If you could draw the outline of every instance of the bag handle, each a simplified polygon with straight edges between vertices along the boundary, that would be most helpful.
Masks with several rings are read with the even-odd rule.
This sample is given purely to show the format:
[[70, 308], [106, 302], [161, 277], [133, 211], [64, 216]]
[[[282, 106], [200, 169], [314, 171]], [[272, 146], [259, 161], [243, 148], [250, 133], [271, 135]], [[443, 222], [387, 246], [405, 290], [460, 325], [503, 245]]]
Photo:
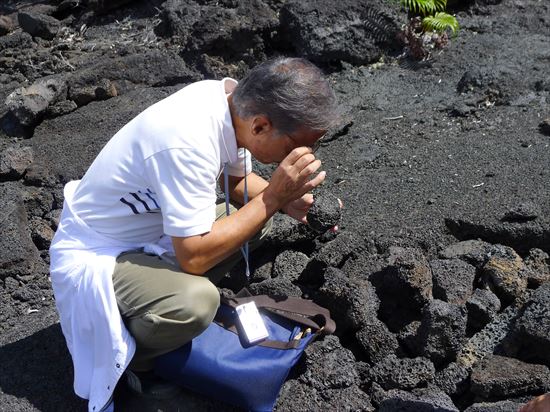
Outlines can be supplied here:
[[[328, 309], [322, 307], [309, 300], [296, 297], [286, 297], [278, 299], [265, 295], [259, 295], [257, 296], [252, 296], [236, 297], [232, 298], [222, 297], [221, 301], [234, 309], [237, 306], [249, 302], [253, 302], [259, 307], [272, 311], [278, 315], [299, 323], [322, 331], [326, 334], [333, 334], [336, 328], [335, 323], [330, 316]], [[321, 318], [324, 323], [320, 326], [313, 318]]]

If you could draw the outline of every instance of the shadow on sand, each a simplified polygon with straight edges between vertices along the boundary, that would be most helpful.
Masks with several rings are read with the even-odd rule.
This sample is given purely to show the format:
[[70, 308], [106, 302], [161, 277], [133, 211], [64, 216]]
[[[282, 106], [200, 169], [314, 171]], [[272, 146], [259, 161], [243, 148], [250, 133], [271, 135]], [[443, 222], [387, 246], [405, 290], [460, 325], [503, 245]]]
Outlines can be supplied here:
[[[0, 392], [11, 395], [19, 399], [25, 399], [38, 410], [47, 412], [64, 410], [77, 411], [86, 411], [87, 402], [77, 397], [73, 391], [73, 370], [71, 360], [59, 324], [54, 324], [18, 341], [0, 347]], [[2, 402], [1, 410], [10, 410], [9, 399]], [[12, 410], [20, 410], [14, 402]]]

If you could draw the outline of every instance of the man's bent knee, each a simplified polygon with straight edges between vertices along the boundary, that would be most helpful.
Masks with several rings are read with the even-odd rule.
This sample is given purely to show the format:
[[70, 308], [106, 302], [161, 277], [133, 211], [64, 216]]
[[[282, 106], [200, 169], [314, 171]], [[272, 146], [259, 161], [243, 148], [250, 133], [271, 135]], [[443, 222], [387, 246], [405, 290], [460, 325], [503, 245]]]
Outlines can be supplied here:
[[200, 277], [183, 295], [182, 299], [188, 302], [183, 305], [179, 314], [183, 320], [187, 318], [192, 319], [194, 326], [202, 332], [212, 322], [220, 304], [220, 297], [218, 289], [206, 277]]
[[219, 304], [219, 293], [216, 287], [205, 278], [197, 278], [195, 281], [166, 298], [162, 303], [160, 313], [153, 313], [149, 312], [139, 317], [129, 320], [128, 327], [138, 346], [151, 349], [174, 349], [188, 342], [205, 330], [212, 321], [217, 311]]

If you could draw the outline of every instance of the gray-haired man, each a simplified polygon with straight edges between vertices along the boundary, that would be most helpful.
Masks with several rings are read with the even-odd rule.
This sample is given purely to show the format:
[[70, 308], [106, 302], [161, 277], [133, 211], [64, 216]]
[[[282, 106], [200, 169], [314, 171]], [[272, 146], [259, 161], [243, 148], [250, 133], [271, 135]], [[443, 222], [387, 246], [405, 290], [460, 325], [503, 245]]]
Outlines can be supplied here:
[[[251, 71], [239, 84], [231, 79], [194, 83], [145, 110], [117, 133], [99, 154], [81, 181], [71, 182], [65, 187], [65, 201], [60, 225], [51, 247], [51, 277], [62, 326], [75, 367], [75, 392], [89, 401], [89, 410], [94, 412], [110, 407], [113, 390], [124, 369], [135, 371], [130, 376], [147, 376], [152, 369], [155, 357], [179, 347], [201, 333], [213, 319], [219, 303], [219, 295], [214, 285], [240, 258], [239, 248], [249, 240], [251, 250], [259, 245], [269, 229], [272, 216], [280, 210], [305, 223], [308, 209], [313, 200], [310, 191], [325, 180], [325, 172], [317, 173], [322, 163], [313, 154], [312, 147], [338, 119], [336, 99], [327, 81], [315, 66], [302, 59], [280, 58], [262, 64]], [[250, 201], [225, 217], [225, 206], [216, 205], [216, 185], [224, 169], [228, 172], [228, 194], [235, 203], [243, 204], [245, 180]], [[251, 172], [250, 154], [263, 163], [279, 163], [269, 182]], [[172, 253], [176, 265], [165, 262]]]

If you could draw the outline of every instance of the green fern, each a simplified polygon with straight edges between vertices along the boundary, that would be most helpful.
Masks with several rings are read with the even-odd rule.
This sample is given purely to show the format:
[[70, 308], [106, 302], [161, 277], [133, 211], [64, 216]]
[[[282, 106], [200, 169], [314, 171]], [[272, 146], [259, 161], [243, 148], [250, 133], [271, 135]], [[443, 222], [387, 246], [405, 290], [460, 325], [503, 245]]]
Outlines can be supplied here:
[[447, 0], [434, 0], [435, 6], [435, 10], [433, 11], [444, 11], [446, 8], [447, 4]]
[[401, 0], [401, 4], [410, 11], [424, 15], [432, 14], [438, 11], [442, 11], [446, 9], [447, 0]]
[[453, 34], [456, 34], [459, 28], [459, 24], [455, 17], [449, 14], [442, 12], [438, 12], [433, 16], [429, 16], [425, 17], [422, 21], [422, 26], [425, 31], [439, 32], [443, 32], [448, 29], [452, 30]]

